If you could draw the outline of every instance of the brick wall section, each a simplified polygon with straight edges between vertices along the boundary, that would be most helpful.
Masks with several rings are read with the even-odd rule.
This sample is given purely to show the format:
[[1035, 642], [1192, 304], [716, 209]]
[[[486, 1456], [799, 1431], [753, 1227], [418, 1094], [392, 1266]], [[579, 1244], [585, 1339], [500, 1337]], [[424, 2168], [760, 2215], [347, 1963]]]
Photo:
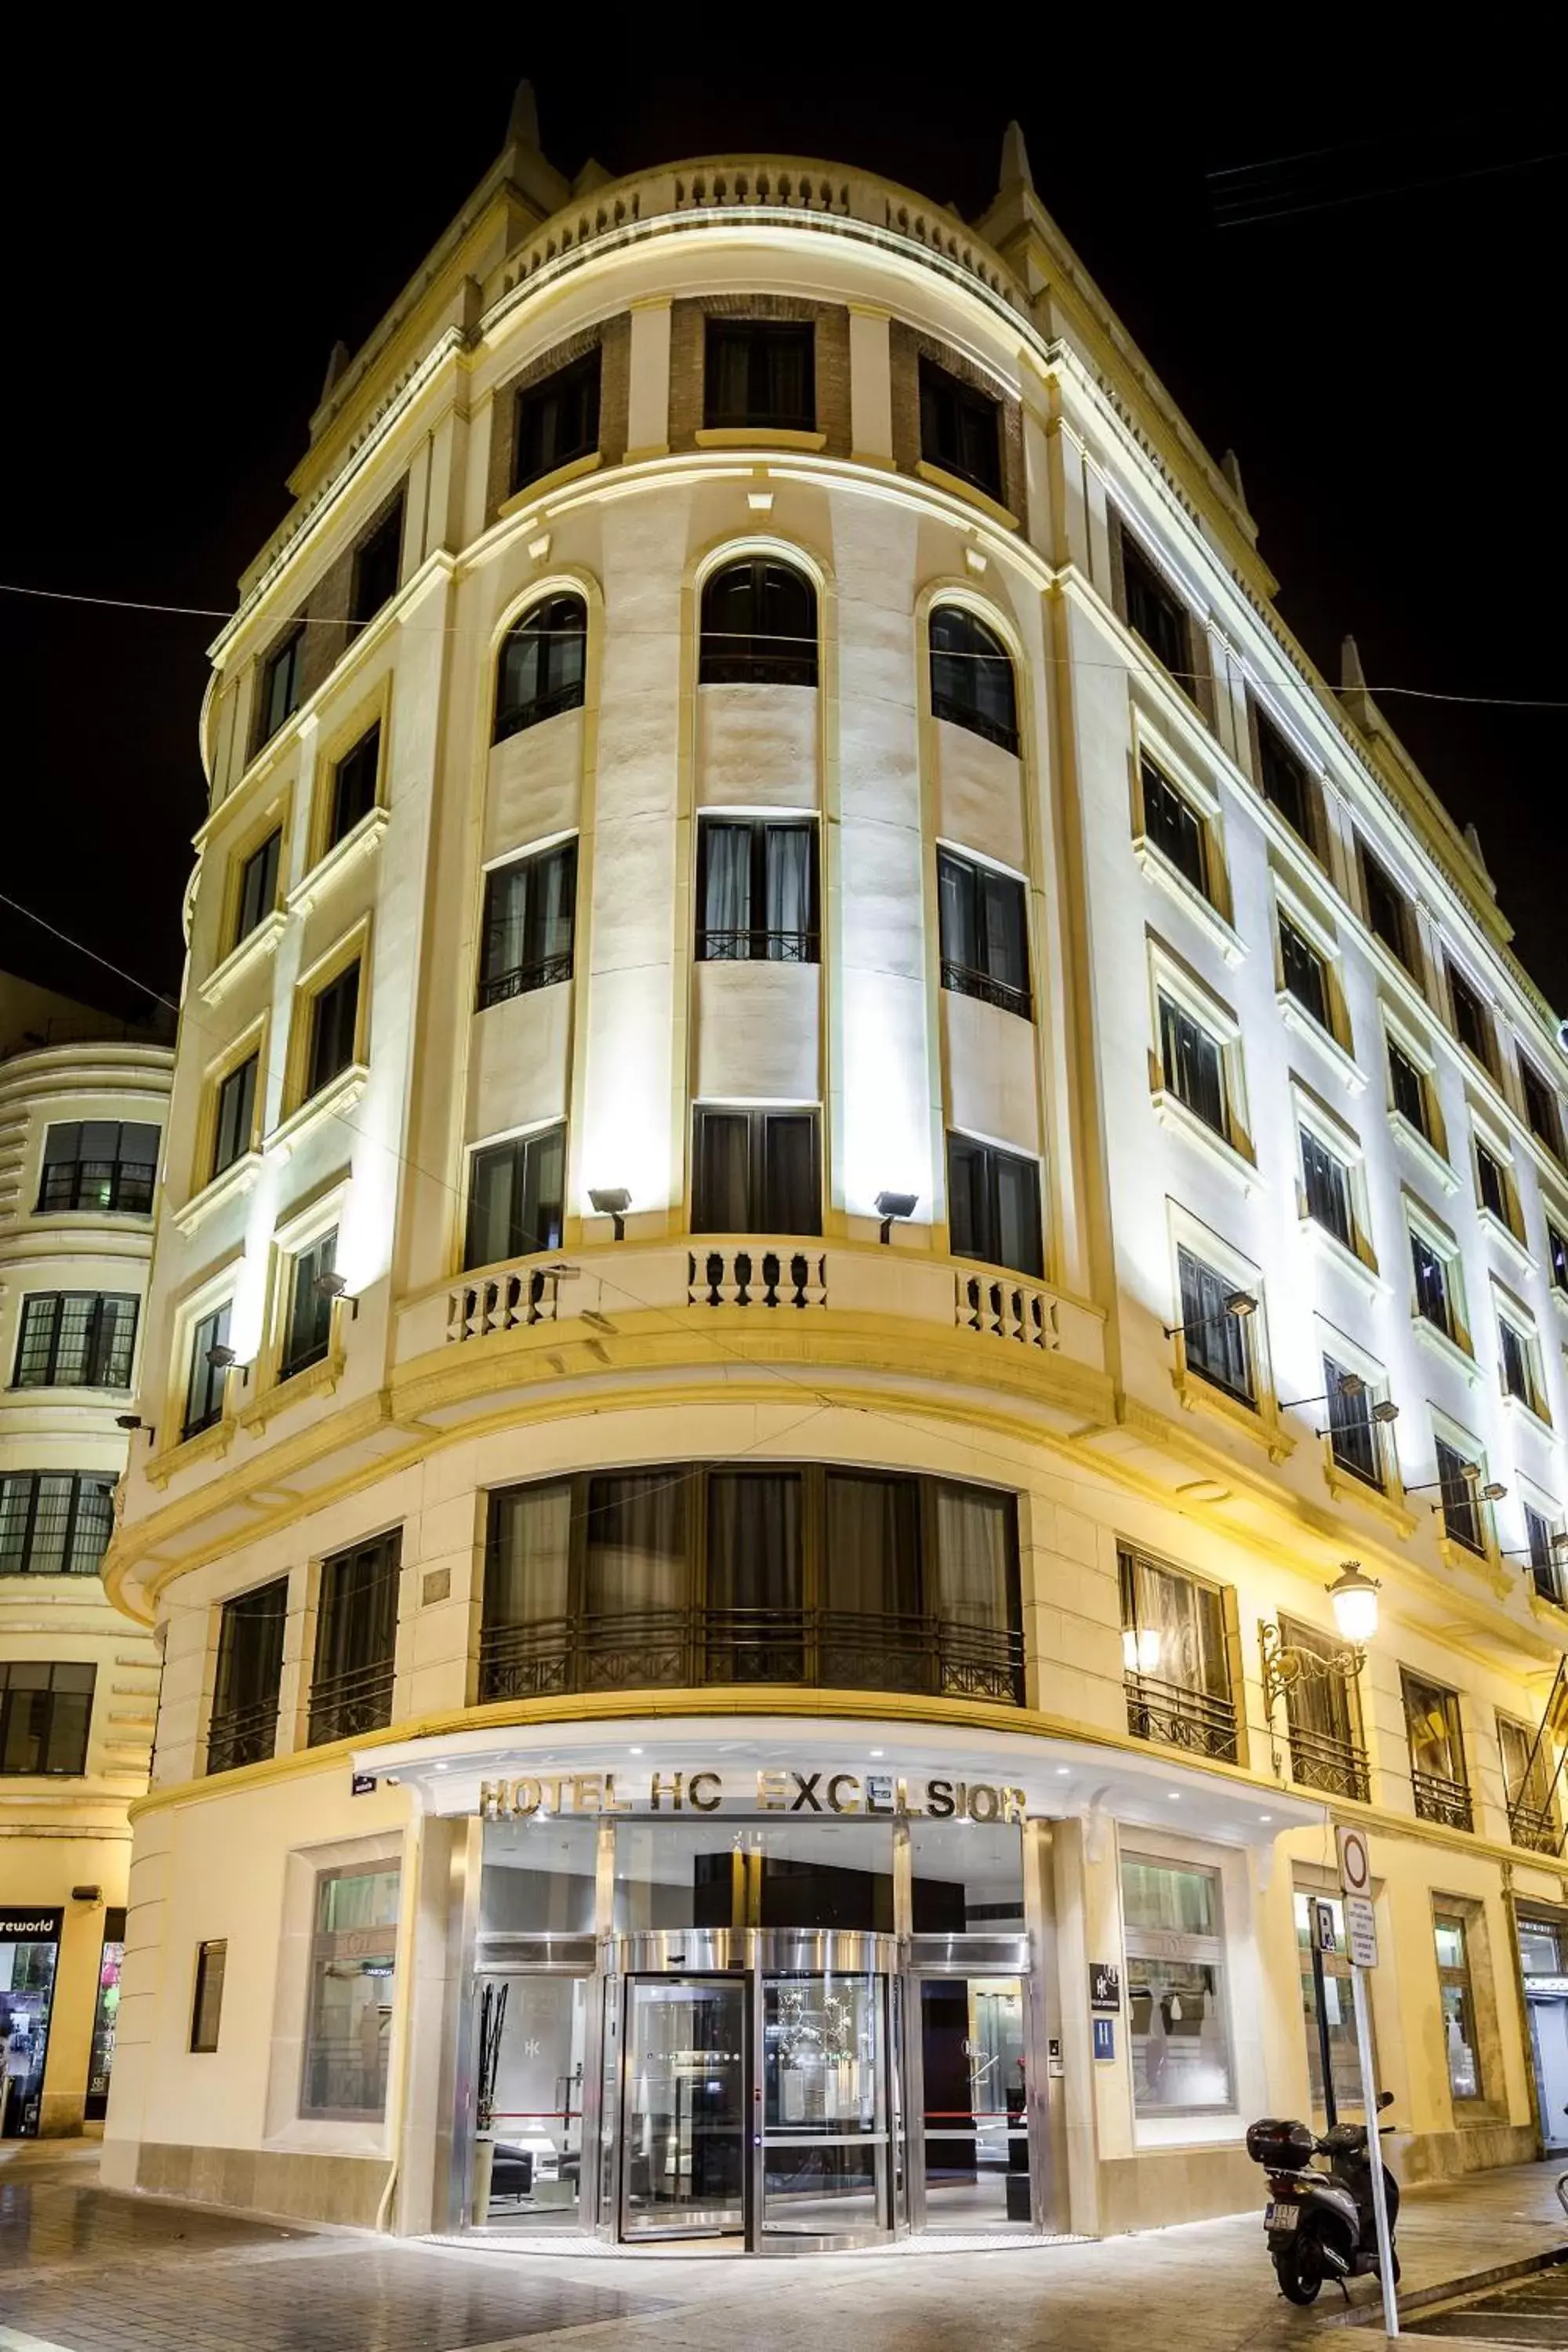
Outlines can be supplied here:
[[691, 450], [704, 421], [706, 320], [710, 317], [814, 322], [816, 428], [825, 435], [826, 455], [847, 458], [851, 453], [849, 373], [849, 316], [846, 308], [784, 296], [720, 294], [678, 300], [672, 303], [669, 443], [671, 450]]
[[630, 377], [630, 315], [622, 314], [551, 348], [499, 386], [490, 404], [490, 440], [487, 469], [486, 525], [495, 520], [501, 505], [511, 496], [516, 433], [516, 410], [519, 395], [598, 347], [601, 351], [599, 446], [603, 466], [620, 464], [626, 454]]
[[899, 470], [914, 473], [921, 457], [919, 373], [919, 362], [922, 357], [934, 362], [955, 377], [997, 401], [1001, 410], [1003, 504], [1026, 529], [1026, 500], [1021, 403], [1007, 397], [995, 379], [956, 351], [896, 320], [890, 323], [891, 406], [894, 460]]
[[[1139, 554], [1162, 579], [1184, 613], [1189, 653], [1188, 667], [1193, 675], [1175, 681], [1191, 700], [1212, 730], [1216, 725], [1215, 684], [1210, 665], [1206, 625], [1189, 609], [1185, 596], [1145, 541], [1132, 533]], [[1110, 516], [1110, 542], [1112, 605], [1119, 617], [1129, 626], [1122, 546], [1125, 526], [1118, 514]], [[1254, 735], [1253, 752], [1257, 760], [1257, 746]]]

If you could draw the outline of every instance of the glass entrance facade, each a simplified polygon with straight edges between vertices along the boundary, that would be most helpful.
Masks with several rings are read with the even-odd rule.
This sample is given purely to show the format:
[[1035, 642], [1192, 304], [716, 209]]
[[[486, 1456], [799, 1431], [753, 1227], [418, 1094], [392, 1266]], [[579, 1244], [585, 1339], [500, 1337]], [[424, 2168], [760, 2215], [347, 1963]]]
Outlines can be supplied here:
[[0, 2137], [36, 2137], [39, 2127], [50, 2018], [63, 1914], [57, 1909], [0, 1911]]

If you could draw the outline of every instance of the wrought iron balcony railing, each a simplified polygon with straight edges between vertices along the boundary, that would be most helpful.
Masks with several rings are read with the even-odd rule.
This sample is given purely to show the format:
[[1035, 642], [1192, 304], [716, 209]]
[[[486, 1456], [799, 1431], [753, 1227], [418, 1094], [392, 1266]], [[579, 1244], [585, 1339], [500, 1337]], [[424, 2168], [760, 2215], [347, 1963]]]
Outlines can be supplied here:
[[569, 948], [565, 950], [480, 980], [478, 993], [478, 1008], [483, 1010], [507, 1000], [571, 980], [573, 970], [573, 950]]
[[699, 961], [754, 961], [816, 964], [819, 961], [819, 933], [810, 929], [728, 929], [705, 928], [698, 931]]
[[1470, 1791], [1464, 1782], [1414, 1769], [1411, 1774], [1415, 1810], [1417, 1817], [1447, 1827], [1468, 1832], [1473, 1830], [1473, 1811]]
[[267, 1760], [277, 1751], [278, 1701], [276, 1694], [270, 1700], [212, 1715], [208, 1735], [206, 1769], [208, 1776]]
[[1366, 1803], [1370, 1799], [1369, 1768], [1365, 1750], [1349, 1739], [1291, 1724], [1289, 1732], [1292, 1777], [1298, 1784], [1342, 1798]]
[[1016, 756], [1019, 750], [1019, 737], [1017, 729], [978, 709], [971, 703], [944, 694], [933, 688], [931, 698], [931, 716], [948, 720], [981, 736]]
[[1541, 1807], [1518, 1800], [1510, 1807], [1510, 1828], [1513, 1845], [1556, 1857], [1563, 1843], [1562, 1829], [1552, 1807]]
[[784, 1609], [668, 1609], [485, 1626], [480, 1633], [480, 1702], [657, 1686], [680, 1687], [762, 1683], [943, 1696], [1022, 1706], [1024, 1698], [1023, 1643], [1018, 1632], [966, 1626], [937, 1618], [788, 1608]]
[[1124, 1677], [1130, 1729], [1135, 1737], [1185, 1749], [1214, 1760], [1238, 1761], [1237, 1724], [1233, 1700], [1135, 1675]]
[[1027, 1019], [1032, 1018], [1032, 1003], [1029, 991], [975, 970], [952, 959], [943, 957], [942, 963], [941, 983], [944, 989], [977, 999]]
[[391, 1720], [395, 1664], [390, 1658], [331, 1676], [317, 1678], [312, 1685], [307, 1745], [313, 1747], [339, 1739], [363, 1736], [385, 1727]]

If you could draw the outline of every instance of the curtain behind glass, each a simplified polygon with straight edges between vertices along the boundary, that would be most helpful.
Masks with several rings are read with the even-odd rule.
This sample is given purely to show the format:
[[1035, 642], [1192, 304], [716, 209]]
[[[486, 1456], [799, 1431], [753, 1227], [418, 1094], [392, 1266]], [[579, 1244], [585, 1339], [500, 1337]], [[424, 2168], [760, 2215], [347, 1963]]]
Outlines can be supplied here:
[[701, 1234], [745, 1234], [751, 1226], [749, 1176], [750, 1121], [746, 1114], [701, 1110], [698, 1115], [693, 1221], [693, 1230]]
[[707, 1601], [710, 1608], [787, 1613], [798, 1611], [802, 1602], [801, 1490], [798, 1474], [758, 1474], [715, 1471], [709, 1477]]
[[1037, 1278], [1043, 1275], [1043, 1253], [1039, 1210], [1037, 1171], [1033, 1162], [999, 1151], [993, 1154], [996, 1199], [997, 1224], [995, 1263]]
[[395, 1643], [400, 1546], [396, 1536], [323, 1562], [314, 1661], [315, 1679], [319, 1682], [352, 1670], [392, 1664]]
[[1024, 993], [1028, 990], [1028, 973], [1025, 933], [1024, 889], [1016, 881], [1005, 876], [986, 874], [982, 877], [985, 931], [985, 971], [991, 978]]
[[814, 858], [814, 828], [800, 824], [770, 824], [765, 827], [765, 926], [769, 936], [765, 953], [772, 960], [800, 961], [805, 956], [806, 937], [812, 928], [812, 872]]
[[807, 1113], [769, 1113], [765, 1124], [764, 1193], [762, 1223], [768, 1233], [784, 1235], [815, 1234], [820, 1232], [821, 1215], [816, 1168], [815, 1114]]
[[939, 921], [941, 953], [944, 960], [972, 971], [980, 969], [975, 939], [974, 908], [975, 870], [944, 854], [939, 854]]
[[525, 929], [528, 890], [526, 864], [520, 863], [489, 875], [485, 914], [484, 977], [491, 979], [518, 971], [525, 961]]
[[484, 1585], [484, 1628], [535, 1623], [563, 1618], [568, 1614], [572, 1488], [570, 1481], [564, 1480], [492, 1495]]
[[825, 1601], [831, 1610], [875, 1615], [915, 1615], [921, 1611], [917, 1493], [910, 1479], [829, 1472], [826, 1481], [826, 1553]]
[[679, 1609], [686, 1601], [685, 1503], [687, 1484], [680, 1473], [662, 1472], [594, 1478], [589, 1488], [584, 1611], [590, 1616]]
[[[752, 926], [751, 892], [752, 829], [749, 824], [706, 821], [703, 827], [704, 875], [703, 929], [709, 936], [709, 955], [744, 954], [745, 944], [732, 935], [748, 933]], [[713, 933], [731, 935], [714, 942]]]
[[971, 1629], [1004, 1633], [1009, 1630], [1013, 1507], [1008, 1496], [975, 1487], [946, 1484], [936, 1489], [939, 1611], [943, 1620]]

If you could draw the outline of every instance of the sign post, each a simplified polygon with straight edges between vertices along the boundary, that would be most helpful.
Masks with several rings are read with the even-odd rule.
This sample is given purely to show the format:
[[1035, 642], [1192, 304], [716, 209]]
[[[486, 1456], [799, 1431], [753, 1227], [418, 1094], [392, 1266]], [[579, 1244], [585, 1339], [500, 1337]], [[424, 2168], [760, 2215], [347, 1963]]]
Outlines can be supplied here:
[[1391, 2337], [1400, 2334], [1393, 2266], [1393, 2253], [1379, 2135], [1377, 2097], [1366, 1973], [1378, 1963], [1375, 1920], [1371, 1894], [1370, 1855], [1364, 1832], [1355, 1826], [1338, 1825], [1336, 1832], [1352, 1972], [1353, 2000], [1385, 2332]]
[[1326, 1901], [1314, 1898], [1311, 1905], [1313, 1931], [1310, 1939], [1315, 2008], [1326, 2123], [1329, 2129], [1334, 2128], [1338, 2120], [1336, 2091], [1333, 2078], [1323, 1960], [1324, 1953], [1336, 1950], [1331, 1907]]

